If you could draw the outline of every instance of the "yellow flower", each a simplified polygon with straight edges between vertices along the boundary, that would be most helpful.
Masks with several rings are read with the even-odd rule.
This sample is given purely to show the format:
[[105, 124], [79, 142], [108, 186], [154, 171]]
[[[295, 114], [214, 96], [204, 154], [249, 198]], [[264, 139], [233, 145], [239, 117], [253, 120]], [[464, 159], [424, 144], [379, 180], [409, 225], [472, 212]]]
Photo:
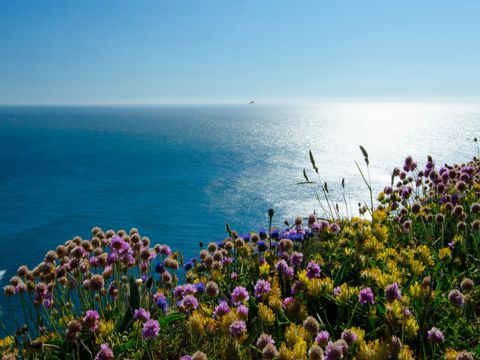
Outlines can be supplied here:
[[9, 347], [14, 343], [14, 337], [12, 336], [6, 336], [6, 337], [0, 340], [0, 347], [4, 348]]
[[188, 321], [188, 324], [190, 328], [191, 333], [195, 336], [201, 336], [205, 335], [205, 326], [207, 322], [206, 320], [199, 312], [195, 311], [190, 317]]
[[408, 345], [403, 345], [401, 350], [400, 351], [398, 356], [398, 360], [415, 360], [413, 353], [409, 347]]
[[445, 356], [445, 360], [456, 360], [457, 356], [457, 351], [453, 350], [455, 349], [448, 348], [446, 351]]
[[450, 258], [451, 256], [451, 249], [447, 247], [440, 249], [439, 252], [438, 256], [439, 260], [444, 260], [446, 258]]
[[297, 343], [294, 345], [293, 349], [293, 353], [296, 359], [300, 360], [301, 359], [306, 359], [307, 353], [307, 344], [305, 340], [301, 339], [299, 339]]
[[111, 320], [105, 321], [101, 320], [99, 325], [99, 329], [98, 336], [96, 339], [96, 343], [98, 344], [104, 342], [109, 336], [109, 335], [113, 333], [114, 327], [114, 322]]
[[357, 336], [358, 338], [355, 342], [355, 344], [359, 344], [364, 340], [365, 332], [364, 330], [358, 327], [351, 327], [350, 330], [354, 332]]
[[277, 312], [281, 310], [283, 303], [282, 304], [282, 299], [276, 295], [272, 296], [270, 296], [268, 300], [269, 305], [273, 310], [277, 311]]
[[417, 335], [419, 328], [419, 326], [414, 316], [410, 316], [407, 320], [405, 326], [405, 331], [406, 335], [412, 337]]
[[293, 346], [302, 340], [308, 339], [310, 336], [306, 330], [300, 325], [296, 325], [292, 323], [289, 326], [285, 331], [285, 338], [287, 345], [291, 347]]
[[432, 258], [430, 250], [427, 246], [423, 245], [419, 245], [421, 246], [417, 247], [417, 252], [421, 260], [425, 266], [433, 266], [434, 264], [433, 258]]
[[266, 326], [270, 326], [274, 323], [275, 319], [275, 315], [271, 308], [260, 302], [259, 306], [258, 313], [261, 323]]
[[311, 280], [307, 283], [307, 290], [309, 295], [313, 297], [317, 298], [326, 294], [331, 294], [333, 290], [333, 282], [328, 276], [327, 278], [321, 279], [316, 278]]
[[415, 281], [410, 287], [410, 293], [412, 297], [412, 298], [417, 299], [421, 298], [423, 294], [422, 288], [418, 282], [419, 281]]
[[279, 353], [279, 359], [282, 360], [295, 360], [295, 358], [293, 353], [294, 352], [289, 349], [288, 348], [284, 341], [280, 346]]
[[267, 263], [263, 263], [265, 264], [260, 265], [259, 269], [260, 275], [267, 276], [269, 275], [270, 269], [270, 265]]

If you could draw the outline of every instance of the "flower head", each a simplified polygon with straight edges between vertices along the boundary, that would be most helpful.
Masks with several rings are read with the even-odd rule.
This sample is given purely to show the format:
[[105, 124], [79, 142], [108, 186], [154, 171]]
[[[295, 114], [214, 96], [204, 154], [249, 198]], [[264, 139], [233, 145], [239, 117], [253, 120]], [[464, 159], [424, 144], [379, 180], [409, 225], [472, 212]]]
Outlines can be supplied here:
[[242, 302], [247, 301], [248, 301], [249, 297], [248, 291], [243, 287], [241, 286], [237, 286], [233, 291], [231, 295], [232, 301], [234, 305], [240, 305]]
[[398, 286], [397, 282], [394, 283], [386, 286], [388, 287], [385, 288], [385, 293], [386, 299], [388, 302], [392, 302], [401, 298], [401, 291]]
[[98, 312], [94, 310], [88, 310], [83, 320], [83, 322], [84, 326], [90, 330], [91, 332], [95, 332], [98, 328], [99, 321], [100, 317]]
[[360, 304], [364, 305], [367, 303], [374, 304], [374, 296], [372, 291], [370, 287], [365, 287], [367, 288], [362, 289], [359, 294], [359, 300]]
[[105, 344], [101, 344], [100, 349], [95, 358], [95, 360], [110, 360], [114, 359], [114, 354], [108, 343], [103, 343]]
[[433, 327], [427, 332], [428, 338], [429, 340], [434, 343], [443, 343], [444, 341], [444, 336], [442, 332], [438, 328], [434, 327]]
[[144, 325], [142, 331], [142, 336], [144, 340], [147, 340], [154, 339], [158, 336], [160, 328], [159, 322], [156, 320], [148, 320]]
[[146, 321], [150, 319], [150, 312], [142, 308], [141, 308], [134, 310], [134, 319], [144, 321]]
[[260, 297], [269, 292], [271, 288], [270, 282], [266, 280], [258, 280], [254, 288], [254, 291], [255, 297], [259, 298]]
[[233, 337], [237, 337], [241, 336], [245, 331], [246, 333], [246, 326], [244, 321], [240, 320], [236, 320], [229, 326], [230, 333]]

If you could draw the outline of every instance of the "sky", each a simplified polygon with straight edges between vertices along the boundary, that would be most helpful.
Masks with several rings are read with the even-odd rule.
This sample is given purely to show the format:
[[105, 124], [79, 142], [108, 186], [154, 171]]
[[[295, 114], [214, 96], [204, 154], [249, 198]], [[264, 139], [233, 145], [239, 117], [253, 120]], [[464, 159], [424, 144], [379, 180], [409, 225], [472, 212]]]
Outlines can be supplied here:
[[243, 103], [254, 98], [257, 102], [348, 101], [378, 100], [383, 101], [449, 101], [478, 103], [480, 96], [480, 0], [376, 0], [284, 0], [192, 0], [152, 1], [92, 0], [72, 1], [56, 0], [0, 0], [0, 104], [157, 104], [180, 103]]

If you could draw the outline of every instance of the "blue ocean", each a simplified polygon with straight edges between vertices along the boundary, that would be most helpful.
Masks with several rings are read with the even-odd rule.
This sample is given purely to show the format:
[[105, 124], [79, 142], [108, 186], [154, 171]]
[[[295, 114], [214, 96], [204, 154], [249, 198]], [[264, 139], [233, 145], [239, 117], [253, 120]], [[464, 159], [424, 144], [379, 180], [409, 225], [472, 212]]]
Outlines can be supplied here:
[[[282, 226], [283, 222], [320, 210], [314, 185], [298, 185], [304, 180], [303, 169], [315, 181], [309, 158], [310, 148], [318, 165], [322, 182], [326, 181], [333, 198], [339, 202], [340, 209], [346, 214], [342, 191], [346, 193], [347, 205], [352, 213], [357, 209], [357, 203], [368, 199], [368, 194], [355, 165], [356, 159], [362, 167], [364, 160], [357, 145], [363, 145], [370, 154], [372, 187], [378, 192], [390, 182], [390, 171], [409, 154], [423, 166], [427, 155], [432, 155], [438, 164], [466, 161], [478, 153], [473, 138], [480, 135], [480, 112], [472, 106], [434, 104], [345, 103], [310, 106], [252, 105], [220, 106], [188, 106], [0, 107], [0, 276], [2, 287], [23, 263], [32, 268], [40, 262], [47, 251], [77, 235], [88, 237], [93, 226], [116, 230], [136, 227], [154, 243], [165, 243], [191, 257], [197, 254], [200, 242], [218, 241], [226, 236], [225, 223], [242, 233], [268, 226], [267, 209], [275, 208], [274, 224]], [[3, 321], [10, 323], [6, 299], [2, 293], [0, 303]], [[343, 177], [346, 185], [345, 190], [340, 186]]]

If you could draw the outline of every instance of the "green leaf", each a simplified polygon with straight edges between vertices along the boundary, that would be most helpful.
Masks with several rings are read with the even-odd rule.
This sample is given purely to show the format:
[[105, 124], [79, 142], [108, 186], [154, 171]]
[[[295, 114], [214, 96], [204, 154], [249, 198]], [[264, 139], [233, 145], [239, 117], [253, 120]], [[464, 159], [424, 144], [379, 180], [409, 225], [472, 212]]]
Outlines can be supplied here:
[[305, 178], [308, 183], [310, 181], [307, 175], [306, 170], [304, 167], [303, 172], [304, 178]]
[[185, 318], [185, 314], [179, 313], [173, 313], [159, 320], [160, 327], [162, 327], [162, 328], [167, 326], [171, 323]]

